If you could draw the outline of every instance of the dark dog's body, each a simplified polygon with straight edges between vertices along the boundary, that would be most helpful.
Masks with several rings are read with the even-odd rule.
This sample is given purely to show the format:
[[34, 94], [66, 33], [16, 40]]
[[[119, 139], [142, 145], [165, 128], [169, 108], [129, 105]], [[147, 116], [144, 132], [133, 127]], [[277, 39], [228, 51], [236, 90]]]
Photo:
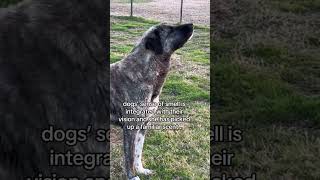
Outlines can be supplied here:
[[[111, 65], [111, 78], [110, 91], [111, 105], [110, 110], [111, 116], [111, 121], [122, 126], [123, 126], [124, 136], [124, 142], [125, 160], [127, 177], [130, 179], [139, 179], [136, 173], [146, 174], [147, 175], [152, 173], [152, 171], [143, 168], [141, 160], [145, 131], [144, 129], [137, 129], [131, 130], [125, 127], [129, 125], [138, 126], [147, 122], [141, 121], [120, 122], [119, 119], [123, 117], [142, 117], [147, 118], [153, 114], [138, 115], [134, 114], [127, 114], [128, 107], [123, 106], [123, 103], [132, 103], [149, 102], [157, 104], [161, 90], [170, 66], [170, 58], [173, 52], [184, 45], [191, 36], [193, 31], [192, 24], [188, 24], [174, 27], [173, 26], [161, 25], [153, 27], [148, 31], [144, 35], [130, 54], [129, 56], [119, 62]], [[143, 107], [136, 106], [129, 108], [137, 110], [156, 110], [157, 106]]]
[[109, 77], [108, 73], [109, 63], [105, 60], [109, 50], [105, 47], [106, 41], [107, 1], [103, 0], [79, 1], [75, 0], [35, 0], [24, 2], [14, 7], [0, 9], [0, 140], [0, 180], [19, 180], [28, 177], [35, 177], [41, 173], [42, 177], [51, 176], [53, 172], [58, 176], [85, 178], [89, 176], [102, 177], [108, 177], [108, 168], [102, 165], [92, 170], [85, 171], [83, 167], [55, 166], [49, 166], [49, 156], [51, 147], [57, 152], [64, 152], [68, 150], [84, 153], [101, 153], [107, 151], [107, 145], [103, 142], [99, 143], [91, 135], [86, 142], [72, 146], [68, 146], [63, 143], [46, 143], [41, 140], [41, 131], [52, 125], [57, 129], [87, 129], [88, 124], [94, 129], [107, 127], [109, 117], [108, 108], [109, 101], [108, 96]]

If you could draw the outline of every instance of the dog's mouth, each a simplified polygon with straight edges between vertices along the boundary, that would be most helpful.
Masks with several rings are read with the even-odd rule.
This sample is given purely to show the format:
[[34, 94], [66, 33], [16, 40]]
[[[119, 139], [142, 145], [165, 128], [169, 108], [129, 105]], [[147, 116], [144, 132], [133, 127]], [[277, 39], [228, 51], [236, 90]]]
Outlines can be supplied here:
[[155, 102], [154, 101], [159, 95], [160, 94], [154, 93], [153, 93], [151, 98], [151, 102]]

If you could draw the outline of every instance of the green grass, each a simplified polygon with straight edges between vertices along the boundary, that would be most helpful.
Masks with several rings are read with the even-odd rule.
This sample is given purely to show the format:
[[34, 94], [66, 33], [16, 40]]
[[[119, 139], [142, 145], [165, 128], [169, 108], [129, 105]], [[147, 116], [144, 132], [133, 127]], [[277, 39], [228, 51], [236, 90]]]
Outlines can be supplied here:
[[[196, 26], [193, 39], [189, 42], [172, 57], [172, 68], [164, 85], [163, 92], [160, 97], [160, 101], [171, 102], [186, 102], [187, 106], [184, 114], [192, 118], [191, 122], [181, 124], [184, 128], [182, 130], [172, 131], [152, 130], [148, 131], [143, 154], [143, 160], [145, 167], [155, 170], [156, 174], [150, 177], [144, 176], [139, 177], [143, 179], [209, 179], [209, 173], [210, 128], [209, 95], [210, 86], [209, 76], [209, 28]], [[160, 23], [141, 18], [119, 17], [112, 16], [111, 19], [111, 62], [115, 62], [120, 60], [130, 52], [136, 42], [149, 27]], [[121, 142], [111, 144], [111, 167], [112, 179], [123, 179], [123, 155]], [[119, 134], [121, 134], [121, 129], [113, 129]]]
[[[296, 180], [316, 180], [320, 178], [320, 158], [319, 153], [320, 142], [319, 138], [320, 132], [320, 47], [318, 43], [318, 28], [311, 25], [319, 20], [311, 14], [316, 13], [318, 1], [299, 0], [295, 1], [287, 0], [259, 1], [247, 0], [243, 2], [236, 2], [228, 5], [233, 8], [233, 14], [218, 23], [213, 22], [213, 36], [211, 49], [212, 67], [211, 81], [213, 86], [211, 100], [212, 114], [214, 118], [214, 124], [230, 124], [244, 131], [243, 141], [239, 143], [217, 143], [213, 145], [213, 153], [225, 148], [236, 153], [233, 167], [213, 170], [213, 175], [220, 175], [224, 172], [229, 176], [247, 176], [257, 172], [259, 180], [281, 179]], [[227, 10], [230, 7], [223, 7]]]
[[[300, 84], [305, 85], [302, 81], [308, 81], [308, 77], [316, 75], [309, 71], [304, 72], [305, 68], [301, 65], [289, 66], [282, 68], [263, 67], [251, 64], [241, 63], [232, 57], [228, 57], [222, 62], [214, 63], [213, 83], [215, 86], [213, 90], [213, 112], [216, 124], [230, 124], [244, 130], [244, 141], [239, 144], [232, 144], [228, 145], [229, 149], [237, 154], [235, 161], [234, 168], [227, 171], [230, 176], [237, 174], [247, 175], [248, 169], [258, 174], [261, 179], [270, 179], [293, 178], [309, 180], [308, 179], [319, 179], [319, 149], [320, 107], [320, 96], [307, 93], [301, 90]], [[268, 59], [277, 57], [281, 51], [272, 52], [268, 49], [263, 52], [259, 52], [256, 58], [261, 56]], [[291, 75], [288, 70], [294, 71], [297, 69], [301, 69], [298, 74]], [[227, 146], [218, 144], [213, 146], [218, 150]], [[298, 76], [302, 82], [298, 82], [295, 76]], [[313, 87], [302, 87], [309, 89]], [[287, 74], [282, 74], [284, 70]], [[288, 78], [292, 78], [288, 83]], [[288, 56], [284, 59], [290, 59]], [[278, 60], [282, 59], [278, 56]]]
[[189, 81], [182, 76], [178, 74], [169, 75], [164, 87], [163, 92], [164, 95], [173, 96], [175, 100], [184, 101], [198, 101], [196, 100], [203, 101], [208, 101], [209, 103], [209, 89], [204, 86], [208, 86], [209, 82], [207, 79], [203, 79], [199, 77], [195, 76], [189, 77]]
[[265, 70], [258, 70], [234, 63], [230, 63], [218, 64], [215, 68], [214, 76], [216, 82], [220, 82], [216, 84], [215, 97], [212, 102], [224, 107], [223, 109], [219, 110], [219, 116], [231, 123], [236, 123], [241, 119], [245, 119], [247, 126], [251, 124], [255, 126], [259, 125], [263, 126], [268, 123], [283, 125], [299, 125], [299, 121], [302, 120], [310, 126], [320, 126], [320, 113], [319, 109], [320, 105], [320, 98], [310, 97], [301, 94], [293, 90], [291, 86], [282, 80], [279, 75], [273, 72]]
[[274, 6], [278, 8], [283, 11], [287, 12], [298, 13], [302, 13], [315, 12], [320, 10], [320, 0], [282, 0], [280, 1], [276, 0], [272, 0]]
[[110, 56], [111, 62], [112, 63], [113, 63], [122, 59], [126, 54], [130, 53], [131, 49], [132, 49], [132, 45], [111, 45], [112, 52]]

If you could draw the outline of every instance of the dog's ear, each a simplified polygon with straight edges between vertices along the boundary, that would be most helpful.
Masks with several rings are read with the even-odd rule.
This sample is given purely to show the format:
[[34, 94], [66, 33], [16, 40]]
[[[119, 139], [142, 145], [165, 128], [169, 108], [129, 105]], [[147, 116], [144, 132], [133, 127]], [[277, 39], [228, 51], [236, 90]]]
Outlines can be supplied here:
[[151, 50], [155, 52], [155, 54], [161, 54], [163, 53], [163, 49], [159, 34], [155, 33], [156, 36], [151, 38], [151, 37], [146, 39], [146, 45], [145, 43], [146, 49]]

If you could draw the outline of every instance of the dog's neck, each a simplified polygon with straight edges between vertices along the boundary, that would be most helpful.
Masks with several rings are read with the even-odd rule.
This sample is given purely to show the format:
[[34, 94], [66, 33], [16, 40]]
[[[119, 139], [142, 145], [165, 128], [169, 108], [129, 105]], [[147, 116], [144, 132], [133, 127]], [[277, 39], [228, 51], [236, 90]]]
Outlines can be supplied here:
[[158, 97], [161, 91], [163, 85], [165, 81], [165, 79], [170, 67], [170, 57], [172, 56], [167, 54], [163, 55], [157, 55], [152, 52], [146, 50], [140, 51], [142, 50], [135, 50], [124, 59], [118, 62], [111, 65], [111, 82], [113, 75], [115, 79], [120, 79], [124, 81], [128, 82], [135, 88], [146, 92], [141, 94], [151, 95], [151, 97], [139, 97], [146, 101], [153, 101], [153, 99]]
[[119, 67], [123, 68], [123, 73], [127, 75], [127, 77], [134, 81], [145, 79], [143, 80], [153, 80], [161, 75], [161, 79], [166, 77], [162, 75], [166, 75], [168, 73], [170, 65], [170, 59], [171, 55], [163, 54], [165, 55], [156, 55], [152, 52], [148, 51], [142, 51], [136, 50], [138, 51], [134, 51], [124, 59], [117, 63]]

